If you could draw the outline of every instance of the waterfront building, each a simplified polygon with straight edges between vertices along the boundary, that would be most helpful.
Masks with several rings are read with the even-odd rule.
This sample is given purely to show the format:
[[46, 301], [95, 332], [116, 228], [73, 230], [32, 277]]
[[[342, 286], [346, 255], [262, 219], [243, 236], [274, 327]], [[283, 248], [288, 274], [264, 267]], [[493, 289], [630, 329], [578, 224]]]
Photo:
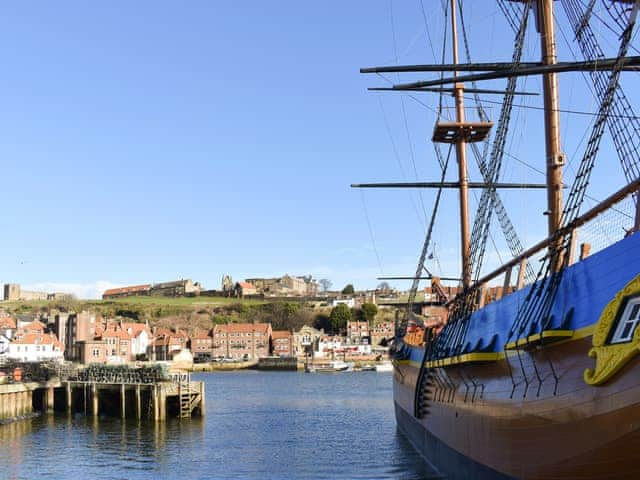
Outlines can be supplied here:
[[8, 351], [9, 345], [16, 332], [16, 320], [9, 316], [0, 317], [0, 357], [5, 355]]
[[212, 360], [213, 356], [213, 339], [211, 331], [199, 331], [190, 337], [190, 349], [193, 355], [194, 362], [207, 362]]
[[12, 338], [15, 333], [17, 327], [16, 322], [14, 318], [10, 316], [0, 317], [0, 334], [5, 335], [8, 339]]
[[293, 356], [293, 334], [289, 331], [284, 330], [280, 331], [273, 330], [271, 335], [272, 341], [272, 354], [278, 356], [284, 357]]
[[365, 321], [348, 321], [347, 324], [347, 337], [351, 343], [358, 344], [369, 344], [370, 342], [369, 324]]
[[77, 346], [78, 342], [83, 342], [93, 340], [99, 334], [98, 327], [99, 322], [96, 314], [84, 311], [79, 313], [63, 314], [58, 315], [54, 323], [56, 330], [60, 333], [64, 332], [63, 342], [65, 346], [65, 359], [72, 361], [79, 361], [80, 355], [80, 351]]
[[218, 356], [237, 359], [257, 359], [261, 357], [269, 355], [269, 344], [272, 333], [271, 323], [256, 323], [254, 324], [231, 324], [215, 325], [213, 333], [213, 355]]
[[157, 328], [154, 333], [154, 337], [148, 347], [148, 356], [151, 360], [158, 361], [165, 361], [170, 360], [179, 352], [187, 348], [188, 337], [185, 332], [179, 331], [174, 332], [165, 328]]
[[332, 358], [337, 353], [343, 353], [343, 346], [347, 338], [340, 336], [335, 335], [333, 336], [327, 335], [323, 335], [318, 339], [318, 343], [316, 351], [314, 352], [314, 356], [322, 357], [327, 358]]
[[389, 342], [393, 338], [394, 334], [394, 322], [390, 321], [384, 321], [373, 325], [370, 331], [371, 343], [372, 346], [376, 346]]
[[143, 323], [121, 322], [120, 327], [131, 337], [131, 352], [134, 358], [138, 360], [146, 358], [148, 348], [151, 341], [151, 332], [147, 324]]
[[98, 363], [107, 363], [110, 346], [102, 339], [96, 339], [94, 340], [89, 340], [77, 342], [75, 346], [77, 350], [77, 361], [83, 364]]
[[134, 359], [132, 353], [131, 336], [126, 332], [121, 329], [115, 328], [107, 328], [98, 339], [102, 340], [106, 346], [105, 355], [106, 353], [106, 361], [112, 363], [128, 362]]
[[38, 320], [33, 321], [17, 329], [14, 337], [9, 344], [7, 349], [6, 356], [10, 359], [26, 362], [47, 361], [62, 361], [64, 348], [61, 342], [60, 343], [54, 333], [46, 333], [46, 326]]
[[371, 355], [372, 351], [371, 345], [367, 344], [352, 344], [346, 343], [348, 344], [343, 345], [342, 349], [339, 349], [336, 353], [350, 356], [365, 355]]
[[313, 355], [314, 350], [317, 350], [317, 347], [320, 337], [324, 335], [324, 330], [318, 330], [310, 326], [305, 325], [298, 331], [293, 333], [293, 355], [299, 357], [309, 356]]

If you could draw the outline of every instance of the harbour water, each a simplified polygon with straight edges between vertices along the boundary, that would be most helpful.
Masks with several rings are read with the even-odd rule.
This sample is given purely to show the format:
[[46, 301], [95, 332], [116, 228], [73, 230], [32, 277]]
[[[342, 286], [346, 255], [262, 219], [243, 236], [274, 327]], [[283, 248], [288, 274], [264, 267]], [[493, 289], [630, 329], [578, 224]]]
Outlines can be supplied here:
[[305, 374], [293, 372], [264, 372], [245, 371], [194, 375], [194, 379], [206, 381], [206, 416], [185, 421], [170, 418], [166, 423], [130, 420], [124, 422], [118, 418], [50, 415], [0, 426], [0, 478], [14, 479], [51, 478], [149, 479], [170, 478], [193, 479], [422, 479], [438, 478], [397, 431], [393, 410], [391, 374], [371, 372], [328, 374]]

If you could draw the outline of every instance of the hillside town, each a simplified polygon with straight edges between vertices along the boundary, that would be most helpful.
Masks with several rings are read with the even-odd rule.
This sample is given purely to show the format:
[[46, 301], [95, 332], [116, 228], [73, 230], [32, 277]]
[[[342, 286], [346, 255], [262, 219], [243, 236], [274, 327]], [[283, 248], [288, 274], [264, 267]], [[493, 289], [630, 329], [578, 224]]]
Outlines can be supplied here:
[[393, 338], [393, 322], [381, 322], [371, 326], [365, 321], [349, 321], [343, 334], [332, 334], [306, 325], [296, 331], [273, 330], [270, 323], [235, 323], [215, 325], [212, 329], [190, 333], [177, 329], [151, 327], [146, 323], [138, 323], [120, 319], [107, 319], [90, 312], [68, 313], [56, 313], [50, 316], [42, 315], [35, 318], [29, 315], [12, 316], [0, 311], [0, 358], [23, 362], [66, 361], [82, 364], [101, 363], [118, 364], [139, 361], [172, 361], [180, 352], [189, 351], [196, 363], [219, 361], [249, 361], [268, 356], [330, 358], [339, 355], [359, 356], [384, 353], [386, 344]]
[[[339, 291], [329, 291], [330, 282], [324, 280], [316, 281], [310, 276], [292, 276], [288, 274], [278, 278], [253, 278], [235, 283], [228, 274], [223, 277], [220, 290], [205, 290], [200, 283], [187, 279], [122, 287], [105, 290], [102, 296], [104, 301], [141, 297], [232, 297], [240, 299], [260, 298], [275, 306], [279, 301], [298, 298], [298, 302], [289, 305], [301, 305], [327, 312], [324, 323], [311, 321], [291, 327], [274, 328], [269, 316], [257, 318], [221, 317], [205, 326], [199, 325], [181, 325], [143, 320], [122, 315], [106, 315], [90, 310], [75, 311], [55, 308], [33, 313], [12, 314], [0, 309], [0, 359], [24, 362], [64, 361], [87, 365], [94, 363], [120, 364], [138, 361], [170, 361], [185, 351], [194, 363], [253, 361], [270, 356], [303, 360], [377, 356], [383, 356], [394, 335], [393, 312], [407, 306], [406, 295], [383, 285], [372, 291], [357, 291], [350, 285]], [[414, 311], [423, 318], [428, 326], [442, 326], [446, 320], [445, 303], [458, 293], [458, 288], [443, 286], [435, 276], [412, 304]], [[29, 304], [32, 300], [64, 301], [70, 298], [68, 294], [25, 291], [17, 284], [5, 284], [5, 302], [20, 300]], [[483, 302], [488, 303], [502, 297], [502, 288], [488, 288], [483, 293]], [[414, 327], [409, 332], [409, 340], [422, 341], [423, 327]], [[338, 323], [332, 321], [334, 313], [342, 318]]]

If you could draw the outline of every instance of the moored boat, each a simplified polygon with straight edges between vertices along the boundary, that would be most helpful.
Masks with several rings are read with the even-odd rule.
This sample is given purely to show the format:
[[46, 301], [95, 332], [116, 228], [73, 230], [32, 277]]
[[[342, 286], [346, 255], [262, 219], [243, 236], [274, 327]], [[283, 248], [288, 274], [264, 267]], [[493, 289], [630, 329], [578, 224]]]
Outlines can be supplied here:
[[351, 371], [353, 370], [353, 363], [347, 362], [340, 360], [335, 360], [324, 364], [310, 364], [306, 366], [305, 371], [309, 373], [337, 373]]
[[[450, 21], [452, 63], [364, 68], [363, 73], [440, 72], [440, 78], [396, 84], [385, 89], [415, 94], [419, 91], [453, 95], [455, 119], [438, 118], [432, 140], [455, 148], [458, 171], [456, 182], [445, 182], [447, 162], [441, 161], [441, 182], [358, 185], [372, 187], [437, 188], [436, 202], [411, 288], [408, 316], [398, 324], [392, 350], [394, 361], [394, 401], [398, 427], [428, 461], [450, 478], [640, 478], [636, 452], [640, 444], [640, 328], [640, 207], [640, 121], [622, 88], [621, 77], [635, 74], [640, 57], [630, 56], [640, 1], [593, 0], [586, 2], [542, 0], [496, 1], [514, 31], [514, 50], [511, 62], [465, 63], [458, 62], [458, 29], [462, 29], [469, 57], [461, 0], [442, 1]], [[548, 235], [525, 251], [514, 232], [498, 191], [515, 185], [500, 183], [501, 165], [514, 97], [527, 93], [516, 90], [518, 78], [540, 75], [544, 100], [544, 151], [540, 154], [546, 169]], [[434, 291], [442, 289], [425, 264], [442, 189], [451, 187], [459, 190], [461, 270], [458, 292], [453, 298], [439, 295], [447, 316], [444, 328], [431, 328], [429, 319], [412, 312], [419, 279], [431, 278]], [[563, 202], [565, 156], [561, 149], [558, 73], [582, 72], [599, 107], [586, 129], [583, 154]], [[617, 156], [622, 168], [621, 180], [604, 200], [593, 202], [588, 210], [584, 202], [604, 133], [610, 135], [610, 162]], [[481, 273], [492, 214], [500, 220], [512, 258], [487, 273]], [[555, 30], [561, 8], [584, 60], [557, 62]], [[525, 62], [521, 59], [531, 16], [539, 37], [541, 60]], [[496, 126], [489, 120], [478, 95], [502, 95], [500, 116]], [[466, 159], [467, 144], [486, 145], [483, 156], [474, 145], [481, 182], [470, 182]], [[468, 188], [480, 188], [482, 192], [473, 227], [469, 221]], [[604, 32], [593, 23], [606, 23], [616, 50], [607, 58], [598, 36]], [[580, 236], [593, 225], [602, 231], [597, 250]], [[506, 79], [506, 89], [480, 88], [474, 83]], [[479, 119], [466, 118], [464, 102], [473, 99]], [[537, 188], [522, 181], [521, 187]]]

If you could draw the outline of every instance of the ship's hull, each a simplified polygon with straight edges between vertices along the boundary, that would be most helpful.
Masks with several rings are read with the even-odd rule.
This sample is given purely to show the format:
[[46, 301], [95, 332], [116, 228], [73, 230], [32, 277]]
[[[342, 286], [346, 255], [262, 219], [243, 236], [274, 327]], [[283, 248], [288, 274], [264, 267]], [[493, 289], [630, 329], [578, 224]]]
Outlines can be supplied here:
[[[396, 362], [394, 373], [394, 400], [398, 426], [420, 453], [436, 468], [450, 478], [510, 478], [543, 479], [572, 478], [588, 479], [603, 478], [640, 478], [640, 356], [629, 355], [615, 374], [597, 386], [585, 381], [585, 370], [594, 370], [596, 362], [589, 354], [603, 305], [594, 303], [595, 296], [573, 297], [565, 295], [565, 309], [570, 306], [583, 320], [591, 308], [592, 324], [575, 330], [572, 338], [528, 349], [506, 350], [501, 358], [483, 363], [462, 363], [430, 368], [429, 391], [420, 399], [416, 394], [423, 351], [417, 347], [409, 347], [409, 359]], [[588, 287], [610, 290], [606, 295], [613, 299], [620, 286], [638, 276], [637, 258], [640, 253], [638, 238], [623, 242], [631, 266], [624, 269], [611, 253], [601, 252], [600, 260], [582, 267], [580, 281]], [[617, 267], [620, 278], [599, 287], [597, 280], [615, 272]], [[420, 401], [424, 408], [416, 408], [416, 401]]]
[[[402, 431], [427, 460], [444, 473], [456, 478], [640, 478], [640, 465], [637, 454], [640, 449], [640, 361], [631, 361], [611, 385], [600, 387], [588, 386], [582, 378], [583, 370], [594, 366], [587, 354], [590, 344], [590, 337], [554, 347], [547, 352], [561, 377], [557, 393], [553, 394], [548, 363], [541, 373], [545, 378], [540, 396], [536, 395], [538, 384], [531, 385], [527, 397], [523, 397], [524, 384], [520, 384], [511, 399], [512, 383], [505, 360], [493, 364], [439, 369], [440, 393], [434, 385], [434, 397], [429, 403], [429, 411], [420, 420], [414, 417], [414, 395], [419, 367], [411, 364], [399, 365], [394, 375], [394, 396], [397, 422]], [[449, 382], [458, 386], [454, 394], [443, 387]], [[472, 402], [473, 388], [471, 380], [479, 384]], [[468, 389], [461, 381], [462, 377], [468, 382]], [[540, 368], [546, 365], [538, 358]]]

